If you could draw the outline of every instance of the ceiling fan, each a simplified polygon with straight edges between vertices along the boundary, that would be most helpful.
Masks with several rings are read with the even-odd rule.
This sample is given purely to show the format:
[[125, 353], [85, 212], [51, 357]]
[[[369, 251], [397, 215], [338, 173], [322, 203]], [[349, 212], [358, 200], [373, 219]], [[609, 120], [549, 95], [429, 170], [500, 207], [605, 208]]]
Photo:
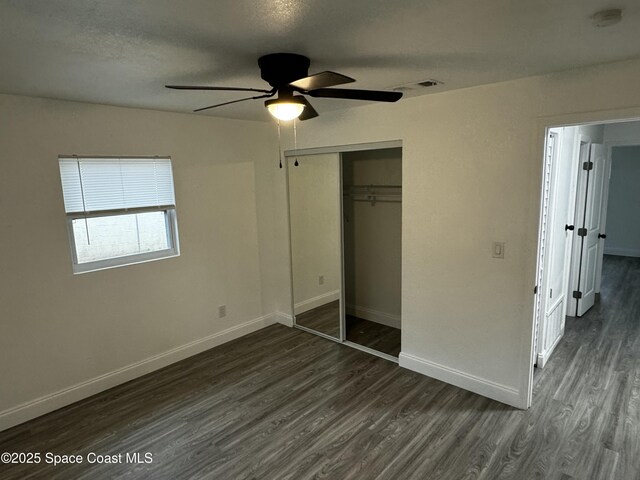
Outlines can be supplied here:
[[307, 74], [311, 62], [306, 56], [289, 53], [276, 53], [263, 56], [258, 59], [261, 76], [272, 88], [268, 89], [204, 86], [166, 85], [166, 88], [182, 90], [209, 90], [224, 91], [257, 92], [262, 94], [197, 109], [193, 112], [197, 112], [248, 100], [274, 97], [277, 93], [277, 98], [264, 101], [265, 105], [272, 115], [281, 120], [290, 120], [297, 118], [304, 120], [317, 117], [318, 113], [304, 96], [357, 100], [387, 102], [395, 102], [402, 97], [402, 92], [352, 89], [327, 88], [348, 83], [355, 82], [353, 78], [331, 71], [326, 71], [311, 75]]

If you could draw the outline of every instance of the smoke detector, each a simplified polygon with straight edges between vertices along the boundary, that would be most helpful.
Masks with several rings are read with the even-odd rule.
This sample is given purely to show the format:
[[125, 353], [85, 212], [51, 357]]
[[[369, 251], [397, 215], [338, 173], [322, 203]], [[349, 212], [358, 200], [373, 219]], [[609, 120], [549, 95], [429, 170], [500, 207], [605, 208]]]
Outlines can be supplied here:
[[622, 13], [621, 9], [612, 9], [596, 12], [591, 18], [593, 26], [601, 28], [606, 27], [617, 24], [621, 21], [622, 17]]

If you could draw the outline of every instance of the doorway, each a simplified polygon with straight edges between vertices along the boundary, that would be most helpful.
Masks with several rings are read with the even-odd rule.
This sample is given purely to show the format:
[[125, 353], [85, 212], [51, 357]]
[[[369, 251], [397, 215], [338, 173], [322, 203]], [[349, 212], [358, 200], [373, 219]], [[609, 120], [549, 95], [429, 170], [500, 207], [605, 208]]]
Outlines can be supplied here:
[[548, 127], [545, 138], [542, 198], [539, 232], [536, 297], [534, 304], [534, 365], [542, 369], [550, 359], [564, 335], [567, 316], [580, 319], [598, 305], [603, 279], [603, 263], [607, 262], [609, 267], [615, 262], [609, 255], [640, 257], [640, 193], [636, 194], [640, 173], [640, 147], [633, 149], [640, 144], [640, 121], [621, 121], [615, 122]]
[[343, 238], [345, 317], [345, 340], [397, 358], [400, 352], [401, 334], [401, 247], [402, 225], [402, 150], [398, 148], [348, 152], [342, 153], [343, 211]]

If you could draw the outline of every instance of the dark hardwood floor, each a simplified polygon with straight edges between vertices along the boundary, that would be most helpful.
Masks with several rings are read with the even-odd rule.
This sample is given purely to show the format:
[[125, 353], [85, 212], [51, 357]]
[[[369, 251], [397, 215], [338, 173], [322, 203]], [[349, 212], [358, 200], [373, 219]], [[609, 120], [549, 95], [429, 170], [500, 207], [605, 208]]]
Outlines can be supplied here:
[[340, 314], [339, 299], [326, 304], [296, 315], [296, 323], [300, 325], [336, 338], [340, 338]]
[[[346, 315], [346, 340], [356, 343], [393, 356], [397, 357], [401, 350], [401, 333], [399, 329], [362, 319], [351, 315]], [[296, 323], [311, 329], [331, 336], [335, 338], [340, 338], [340, 312], [339, 301], [337, 300], [296, 315]]]
[[392, 356], [397, 357], [401, 350], [401, 330], [396, 328], [363, 319], [350, 315], [346, 315], [346, 340], [353, 342]]
[[533, 407], [524, 412], [398, 367], [393, 363], [296, 329], [272, 326], [4, 432], [0, 432], [0, 452], [52, 452], [60, 454], [151, 452], [153, 463], [137, 464], [13, 465], [0, 464], [0, 478], [7, 479], [321, 479], [393, 480], [470, 479], [585, 479], [640, 479], [640, 259], [611, 258], [606, 259], [604, 272], [605, 284], [600, 303], [582, 319], [567, 319], [566, 334], [544, 370], [536, 373]]

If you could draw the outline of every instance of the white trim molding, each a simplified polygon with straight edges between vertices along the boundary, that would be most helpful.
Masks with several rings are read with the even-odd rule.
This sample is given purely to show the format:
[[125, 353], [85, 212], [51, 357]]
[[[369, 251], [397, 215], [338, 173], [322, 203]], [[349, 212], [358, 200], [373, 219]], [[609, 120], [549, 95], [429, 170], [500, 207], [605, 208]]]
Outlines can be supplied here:
[[301, 149], [285, 150], [283, 155], [286, 157], [313, 155], [329, 153], [340, 153], [358, 151], [373, 150], [393, 148], [402, 148], [402, 140], [389, 140], [387, 141], [381, 141], [342, 145], [326, 146], [306, 148]]
[[293, 316], [282, 312], [277, 312], [274, 314], [274, 318], [275, 322], [283, 325], [289, 327], [293, 327], [294, 325]]
[[246, 322], [134, 363], [88, 380], [57, 391], [0, 412], [0, 431], [4, 430], [86, 398], [182, 360], [261, 329], [278, 322], [278, 314], [270, 314]]
[[442, 365], [427, 360], [407, 353], [401, 352], [399, 356], [399, 365], [404, 368], [420, 373], [427, 376], [461, 388], [520, 409], [525, 409], [528, 407], [523, 404], [523, 398], [518, 389], [500, 384]]
[[294, 305], [294, 314], [300, 314], [339, 299], [340, 297], [340, 290], [336, 290], [299, 302]]
[[564, 334], [564, 328], [561, 334], [557, 337], [553, 343], [549, 348], [544, 350], [537, 355], [537, 367], [543, 369], [562, 338]]

